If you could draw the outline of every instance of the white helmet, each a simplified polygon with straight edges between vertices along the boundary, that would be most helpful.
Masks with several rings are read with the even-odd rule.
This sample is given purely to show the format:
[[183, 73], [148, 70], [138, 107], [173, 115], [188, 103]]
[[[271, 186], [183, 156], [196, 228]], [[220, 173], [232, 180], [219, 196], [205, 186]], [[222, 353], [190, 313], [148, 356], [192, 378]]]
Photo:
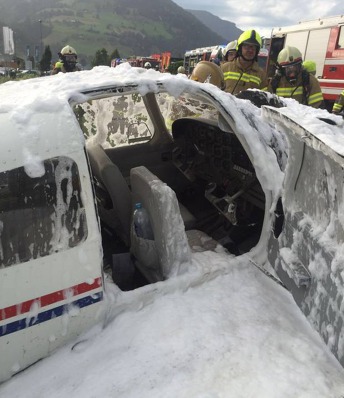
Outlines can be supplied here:
[[223, 48], [223, 56], [225, 57], [229, 50], [230, 51], [236, 51], [237, 45], [237, 40], [235, 40], [230, 42], [229, 42], [225, 48]]
[[68, 45], [66, 45], [66, 46], [62, 48], [60, 53], [63, 55], [77, 55], [76, 50], [72, 47]]
[[299, 49], [295, 47], [290, 46], [286, 46], [285, 48], [280, 51], [277, 58], [277, 62], [279, 66], [280, 71], [284, 74], [289, 82], [295, 82], [297, 78], [300, 74], [302, 70], [302, 55]]
[[150, 69], [151, 67], [151, 63], [149, 62], [145, 62], [144, 67], [146, 69]]
[[185, 66], [179, 66], [177, 70], [177, 73], [185, 74], [186, 72], [185, 68], [183, 67]]
[[278, 55], [277, 62], [280, 66], [284, 66], [297, 64], [301, 64], [302, 62], [302, 55], [299, 49], [295, 47], [289, 46], [287, 46], [281, 50]]

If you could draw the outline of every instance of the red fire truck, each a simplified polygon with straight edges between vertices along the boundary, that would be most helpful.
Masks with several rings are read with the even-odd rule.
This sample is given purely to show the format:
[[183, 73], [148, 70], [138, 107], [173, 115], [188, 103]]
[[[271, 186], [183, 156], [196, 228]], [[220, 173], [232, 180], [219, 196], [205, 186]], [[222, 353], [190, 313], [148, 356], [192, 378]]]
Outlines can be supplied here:
[[[186, 51], [184, 55], [184, 66], [188, 75], [189, 75], [193, 72], [192, 71], [198, 62], [203, 61], [209, 61], [211, 58], [214, 58], [220, 48], [224, 46], [214, 45], [214, 46], [202, 47], [191, 50]], [[212, 56], [213, 53], [213, 57]]]
[[[200, 61], [214, 61], [218, 56], [220, 51], [222, 51], [226, 46], [225, 44], [221, 44], [212, 46], [197, 48], [193, 50], [186, 51], [184, 57], [184, 66], [188, 75], [192, 74], [192, 71], [196, 65]], [[265, 69], [266, 67], [268, 56], [268, 51], [270, 40], [269, 38], [262, 38], [263, 44], [261, 49], [258, 55], [258, 60], [259, 66]]]
[[144, 67], [145, 63], [148, 61], [153, 69], [158, 70], [162, 72], [168, 68], [170, 64], [171, 60], [171, 52], [164, 52], [160, 54], [153, 54], [148, 57], [140, 56], [136, 56], [128, 58], [122, 59], [120, 58], [111, 60], [111, 67], [115, 67], [119, 64], [125, 62], [129, 62], [132, 66], [139, 67]]
[[279, 51], [287, 45], [297, 47], [301, 52], [303, 56], [303, 60], [311, 60], [315, 62], [317, 66], [316, 75], [320, 83], [325, 100], [327, 109], [332, 109], [333, 102], [344, 89], [344, 15], [341, 15], [314, 20], [302, 21], [295, 25], [287, 27], [274, 28], [272, 32], [267, 71], [270, 78], [275, 72], [275, 66]]

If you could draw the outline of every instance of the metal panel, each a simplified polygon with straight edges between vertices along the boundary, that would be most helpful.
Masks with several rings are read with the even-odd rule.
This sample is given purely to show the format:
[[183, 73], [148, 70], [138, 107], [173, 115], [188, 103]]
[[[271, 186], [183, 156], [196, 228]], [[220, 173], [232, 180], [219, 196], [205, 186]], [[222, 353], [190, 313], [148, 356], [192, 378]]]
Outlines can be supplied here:
[[286, 39], [285, 46], [292, 46], [297, 48], [302, 52], [300, 53], [305, 54], [308, 39], [309, 31], [302, 31], [304, 32], [300, 32], [288, 33]]
[[[278, 238], [271, 236], [269, 243], [269, 258], [282, 282], [287, 286], [302, 311], [313, 326], [319, 333], [338, 360], [344, 366], [343, 338], [344, 334], [344, 317], [342, 304], [344, 280], [340, 257], [337, 249], [343, 247], [344, 237], [344, 224], [341, 211], [344, 195], [344, 158], [338, 147], [330, 142], [328, 145], [314, 134], [314, 127], [308, 130], [296, 121], [296, 117], [284, 115], [275, 109], [264, 109], [265, 117], [274, 122], [278, 121], [281, 130], [286, 133], [288, 144], [288, 163], [286, 167], [282, 199], [284, 218], [283, 228]], [[277, 258], [273, 255], [277, 252]], [[339, 126], [337, 132], [341, 131]]]
[[277, 36], [285, 35], [290, 32], [301, 31], [305, 31], [324, 28], [337, 26], [344, 23], [344, 15], [338, 15], [331, 17], [326, 17], [322, 19], [309, 20], [305, 21], [301, 21], [297, 24], [286, 27], [275, 27], [272, 31], [272, 37], [276, 35]]
[[330, 33], [330, 27], [325, 29], [321, 29], [310, 31], [308, 43], [304, 56], [304, 60], [311, 60], [316, 62], [317, 67], [316, 76], [322, 77], [323, 71], [326, 55]]

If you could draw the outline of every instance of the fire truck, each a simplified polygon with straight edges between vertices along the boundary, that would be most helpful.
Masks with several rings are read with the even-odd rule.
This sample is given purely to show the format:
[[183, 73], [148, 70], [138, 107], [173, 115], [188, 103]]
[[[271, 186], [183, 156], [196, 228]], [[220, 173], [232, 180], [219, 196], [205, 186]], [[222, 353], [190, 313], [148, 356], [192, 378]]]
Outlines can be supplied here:
[[214, 58], [216, 57], [216, 55], [220, 49], [224, 47], [226, 45], [213, 45], [215, 46], [202, 47], [191, 50], [186, 51], [184, 55], [184, 65], [187, 75], [191, 74], [194, 68], [198, 62], [203, 61], [209, 61]]
[[273, 76], [275, 72], [278, 53], [287, 45], [297, 47], [301, 52], [303, 56], [303, 60], [312, 60], [317, 64], [316, 75], [319, 81], [324, 97], [327, 109], [331, 111], [333, 103], [344, 89], [344, 15], [340, 15], [313, 20], [302, 21], [293, 26], [274, 28], [271, 35], [271, 42], [268, 60], [267, 71], [269, 77]]
[[171, 61], [171, 52], [164, 52], [160, 54], [153, 54], [148, 57], [138, 56], [122, 59], [121, 58], [113, 59], [110, 66], [115, 67], [121, 63], [125, 62], [129, 62], [131, 66], [137, 67], [141, 67], [143, 68], [146, 62], [150, 63], [152, 68], [156, 70], [162, 71], [166, 70], [169, 66]]
[[[218, 58], [219, 52], [223, 50], [226, 46], [225, 44], [221, 44], [212, 46], [197, 48], [193, 50], [186, 51], [184, 55], [184, 66], [188, 75], [192, 73], [192, 71], [198, 62], [203, 61], [213, 61]], [[258, 62], [260, 67], [266, 70], [266, 66], [268, 57], [268, 50], [270, 42], [270, 38], [262, 38], [263, 44], [258, 55]]]

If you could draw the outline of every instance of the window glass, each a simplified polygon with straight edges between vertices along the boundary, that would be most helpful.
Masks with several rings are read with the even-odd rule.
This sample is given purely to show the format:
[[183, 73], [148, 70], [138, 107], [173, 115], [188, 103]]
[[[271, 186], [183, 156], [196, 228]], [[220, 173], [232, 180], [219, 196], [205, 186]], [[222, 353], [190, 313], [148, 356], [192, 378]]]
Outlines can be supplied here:
[[149, 141], [152, 137], [154, 129], [142, 97], [140, 94], [130, 94], [105, 98], [92, 100], [76, 106], [74, 111], [86, 139], [103, 145], [112, 147], [121, 146], [145, 142]]
[[70, 158], [60, 157], [44, 161], [45, 174], [41, 177], [32, 178], [27, 175], [23, 167], [0, 173], [0, 268], [24, 262], [41, 257], [76, 246], [87, 237], [87, 230], [84, 206], [82, 202], [80, 180], [77, 166]]
[[340, 28], [338, 43], [337, 45], [337, 49], [344, 49], [344, 30], [342, 25]]
[[176, 98], [166, 93], [159, 93], [157, 97], [158, 104], [165, 121], [167, 129], [171, 132], [173, 121], [183, 117], [202, 118], [206, 118], [218, 122], [219, 114], [216, 108], [208, 101], [203, 98], [199, 98], [193, 95], [184, 93], [184, 94], [176, 99]]
[[263, 69], [264, 71], [266, 70], [267, 62], [267, 56], [258, 56], [258, 63], [259, 67]]

